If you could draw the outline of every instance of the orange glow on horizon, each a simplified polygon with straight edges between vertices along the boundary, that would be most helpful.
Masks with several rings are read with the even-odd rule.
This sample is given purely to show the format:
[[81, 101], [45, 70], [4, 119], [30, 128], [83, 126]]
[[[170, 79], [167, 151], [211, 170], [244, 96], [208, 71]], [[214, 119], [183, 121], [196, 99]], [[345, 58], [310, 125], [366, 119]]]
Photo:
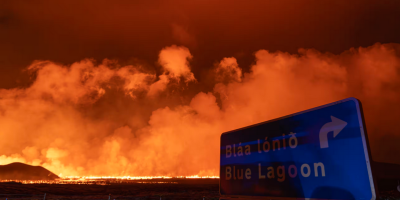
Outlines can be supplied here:
[[[382, 153], [386, 145], [379, 145], [383, 137], [395, 137], [400, 130], [397, 125], [400, 114], [400, 92], [400, 44], [377, 44], [367, 47], [353, 48], [340, 54], [323, 53], [312, 49], [300, 49], [297, 54], [260, 50], [255, 53], [255, 61], [245, 73], [234, 56], [222, 58], [209, 73], [209, 83], [203, 83], [197, 79], [190, 62], [197, 57], [186, 47], [173, 45], [161, 49], [158, 58], [161, 73], [143, 70], [143, 65], [121, 65], [115, 60], [104, 60], [100, 63], [86, 59], [67, 66], [49, 61], [36, 61], [26, 69], [35, 75], [32, 84], [25, 88], [0, 89], [0, 165], [18, 162], [44, 167], [55, 174], [61, 174], [61, 180], [75, 179], [79, 181], [104, 180], [142, 180], [184, 178], [191, 179], [218, 178], [219, 171], [220, 135], [224, 132], [276, 118], [353, 96], [363, 102], [372, 155], [378, 161], [389, 162], [394, 160], [391, 155]], [[212, 84], [212, 90], [202, 89], [202, 84]]]
[[[117, 176], [86, 176], [82, 177], [76, 176], [68, 176], [54, 180], [0, 180], [0, 182], [16, 182], [24, 184], [94, 184], [103, 185], [108, 183], [103, 181], [130, 181], [151, 180], [155, 180], [151, 182], [134, 182], [137, 183], [178, 183], [173, 180], [194, 179], [219, 179], [219, 176], [202, 176], [194, 175], [192, 176], [179, 176], [175, 177], [163, 176]], [[171, 181], [166, 182], [162, 180], [168, 180], [172, 180]]]

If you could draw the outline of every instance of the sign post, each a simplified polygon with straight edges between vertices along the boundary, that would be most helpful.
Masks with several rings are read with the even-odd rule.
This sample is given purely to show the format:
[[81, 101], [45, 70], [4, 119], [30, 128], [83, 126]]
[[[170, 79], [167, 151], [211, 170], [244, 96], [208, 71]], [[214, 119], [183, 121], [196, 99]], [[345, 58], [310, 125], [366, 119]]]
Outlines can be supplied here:
[[360, 101], [354, 98], [350, 98], [308, 110], [280, 118], [221, 134], [220, 165], [220, 193], [223, 198], [259, 198], [268, 197], [268, 199], [357, 199], [370, 200], [376, 199], [376, 189], [371, 170], [371, 162], [367, 136]]

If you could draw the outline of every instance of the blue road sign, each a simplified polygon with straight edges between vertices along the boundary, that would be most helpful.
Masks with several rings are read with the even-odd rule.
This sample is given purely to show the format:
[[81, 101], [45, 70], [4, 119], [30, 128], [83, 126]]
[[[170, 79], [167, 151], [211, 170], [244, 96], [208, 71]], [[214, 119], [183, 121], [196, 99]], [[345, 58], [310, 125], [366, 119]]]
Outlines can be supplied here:
[[370, 155], [360, 101], [352, 97], [343, 100], [277, 119], [221, 134], [220, 165], [220, 194], [224, 197], [257, 197], [298, 198], [325, 199], [360, 199], [368, 200], [376, 198], [376, 189], [373, 179], [370, 164]]

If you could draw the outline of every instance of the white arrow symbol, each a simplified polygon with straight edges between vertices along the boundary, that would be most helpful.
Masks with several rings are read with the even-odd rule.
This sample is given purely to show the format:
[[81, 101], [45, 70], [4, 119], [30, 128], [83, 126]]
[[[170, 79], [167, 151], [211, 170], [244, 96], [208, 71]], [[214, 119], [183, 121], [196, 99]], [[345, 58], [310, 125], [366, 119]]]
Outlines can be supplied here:
[[333, 137], [336, 137], [343, 129], [347, 124], [348, 123], [344, 121], [337, 118], [333, 116], [331, 116], [331, 118], [332, 122], [327, 123], [323, 125], [320, 131], [319, 136], [320, 144], [320, 148], [327, 148], [329, 147], [328, 143], [328, 139], [327, 137], [328, 133], [333, 131]]

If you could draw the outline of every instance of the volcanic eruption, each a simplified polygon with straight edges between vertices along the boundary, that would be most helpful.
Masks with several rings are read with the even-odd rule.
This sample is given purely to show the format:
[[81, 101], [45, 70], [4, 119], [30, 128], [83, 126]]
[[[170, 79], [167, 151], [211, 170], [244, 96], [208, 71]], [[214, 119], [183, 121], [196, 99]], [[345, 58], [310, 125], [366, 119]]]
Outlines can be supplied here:
[[[398, 162], [386, 153], [385, 147], [378, 147], [382, 138], [389, 137], [394, 141], [398, 139], [396, 121], [391, 119], [399, 118], [400, 108], [397, 103], [400, 97], [397, 89], [400, 85], [399, 76], [400, 61], [398, 44], [376, 44], [366, 48], [354, 48], [337, 55], [321, 52], [311, 49], [300, 49], [297, 54], [260, 50], [255, 53], [255, 63], [248, 72], [242, 72], [234, 57], [223, 58], [210, 72], [210, 77], [214, 77], [215, 85], [211, 91], [190, 92], [200, 85], [190, 67], [190, 62], [194, 57], [186, 47], [173, 45], [163, 48], [159, 53], [158, 63], [162, 68], [162, 74], [155, 74], [142, 69], [140, 65], [121, 65], [115, 60], [105, 60], [98, 64], [94, 60], [86, 59], [67, 66], [48, 61], [36, 61], [26, 69], [35, 77], [30, 87], [5, 89], [0, 90], [0, 105], [2, 114], [0, 121], [2, 155], [0, 162], [6, 164], [16, 161], [34, 165], [40, 165], [62, 176], [80, 176], [84, 175], [103, 176], [187, 176], [191, 175], [208, 176], [218, 175], [219, 136], [222, 132], [271, 119], [340, 99], [349, 96], [355, 96], [362, 100], [364, 104], [373, 156], [379, 161]], [[7, 141], [20, 141], [11, 144]]]
[[44, 0], [43, 3], [5, 1], [0, 8], [0, 165], [17, 162], [44, 167], [60, 177], [77, 176], [197, 176], [219, 176], [219, 138], [223, 132], [265, 121], [349, 97], [359, 98], [363, 104], [373, 160], [400, 164], [400, 160], [391, 152], [400, 150], [400, 128], [397, 124], [400, 117], [400, 51], [398, 2], [390, 1], [369, 2], [361, 1], [294, 1], [191, 1], [173, 0], [174, 3], [121, 1], [112, 6], [102, 1], [79, 1], [57, 2]]

